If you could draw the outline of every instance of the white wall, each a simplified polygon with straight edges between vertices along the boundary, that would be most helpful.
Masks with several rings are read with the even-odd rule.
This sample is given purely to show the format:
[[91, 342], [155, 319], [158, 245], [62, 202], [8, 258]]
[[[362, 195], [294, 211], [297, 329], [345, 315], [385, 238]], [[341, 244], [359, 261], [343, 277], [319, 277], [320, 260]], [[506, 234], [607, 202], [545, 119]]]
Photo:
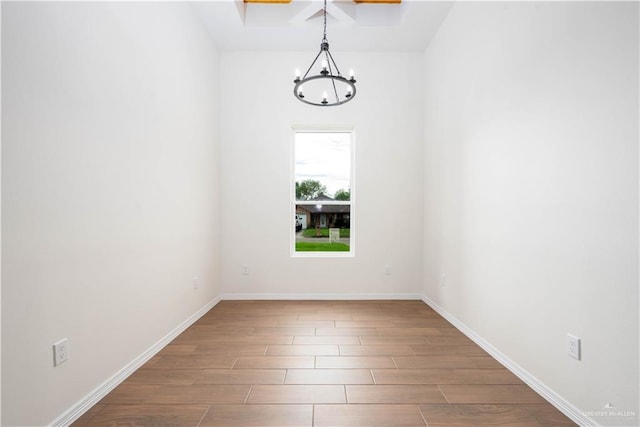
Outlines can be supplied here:
[[[208, 36], [185, 3], [3, 3], [2, 26], [2, 265], [3, 425], [42, 425], [52, 421], [219, 294], [218, 268], [217, 53]], [[51, 344], [64, 337], [68, 337], [70, 361], [54, 369]], [[192, 277], [200, 277], [200, 290], [193, 291]]]
[[[610, 416], [592, 418], [604, 425], [638, 425], [638, 415], [638, 173], [638, 3], [541, 3], [457, 3], [427, 50], [425, 70], [425, 292], [428, 297], [587, 416], [612, 402], [617, 411], [633, 411], [636, 417]], [[566, 355], [566, 333], [583, 338], [583, 360], [578, 362]], [[446, 287], [441, 286], [441, 274], [447, 277]]]
[[[316, 53], [311, 45], [309, 52], [251, 52], [221, 53], [221, 101], [221, 186], [222, 280], [225, 294], [239, 297], [258, 294], [299, 296], [394, 295], [420, 295], [422, 279], [422, 127], [421, 123], [422, 93], [420, 89], [422, 54], [400, 54], [331, 52], [343, 71], [353, 68], [356, 72], [358, 94], [351, 103], [331, 108], [309, 106], [296, 100], [293, 95], [293, 76], [295, 68], [306, 69]], [[356, 234], [356, 256], [352, 258], [290, 258], [290, 231], [293, 227], [290, 201], [292, 125], [354, 126], [356, 134], [356, 202], [354, 220]], [[240, 265], [249, 265], [250, 276], [241, 276]], [[384, 264], [391, 265], [392, 275], [384, 276]]]

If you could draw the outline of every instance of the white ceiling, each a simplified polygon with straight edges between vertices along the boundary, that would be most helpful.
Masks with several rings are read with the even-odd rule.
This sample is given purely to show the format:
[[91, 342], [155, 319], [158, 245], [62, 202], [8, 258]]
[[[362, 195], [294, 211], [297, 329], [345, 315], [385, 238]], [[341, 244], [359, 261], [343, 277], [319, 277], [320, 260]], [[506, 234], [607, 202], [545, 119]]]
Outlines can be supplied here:
[[[217, 0], [191, 3], [193, 8], [221, 50], [278, 50], [301, 51], [318, 49], [322, 37], [322, 0], [294, 0], [288, 4], [245, 3], [241, 0]], [[400, 4], [358, 4], [344, 0], [328, 1], [327, 37], [332, 49], [346, 51], [424, 51], [453, 5], [453, 1], [436, 2], [432, 1], [405, 0]]]

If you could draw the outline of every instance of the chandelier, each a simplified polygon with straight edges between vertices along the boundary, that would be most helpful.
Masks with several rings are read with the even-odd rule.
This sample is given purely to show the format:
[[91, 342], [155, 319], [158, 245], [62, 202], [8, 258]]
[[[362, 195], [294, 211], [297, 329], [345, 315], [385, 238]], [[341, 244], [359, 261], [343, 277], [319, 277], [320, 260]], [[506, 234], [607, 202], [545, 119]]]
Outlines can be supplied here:
[[[351, 69], [348, 79], [342, 76], [329, 50], [329, 45], [326, 34], [327, 18], [327, 1], [324, 0], [323, 17], [324, 17], [323, 36], [321, 43], [319, 52], [302, 78], [299, 70], [296, 70], [294, 91], [294, 96], [299, 100], [310, 105], [321, 106], [335, 106], [343, 104], [351, 100], [355, 97], [356, 91], [354, 73]], [[319, 74], [310, 74], [313, 68], [316, 72], [319, 68]], [[320, 67], [316, 66], [320, 59]]]

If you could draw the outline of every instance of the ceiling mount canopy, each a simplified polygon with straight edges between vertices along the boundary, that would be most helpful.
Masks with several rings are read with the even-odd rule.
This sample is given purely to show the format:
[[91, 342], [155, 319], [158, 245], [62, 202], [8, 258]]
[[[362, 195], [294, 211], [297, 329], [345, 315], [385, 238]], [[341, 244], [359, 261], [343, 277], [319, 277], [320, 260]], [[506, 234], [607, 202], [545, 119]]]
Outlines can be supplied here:
[[[349, 78], [343, 77], [338, 67], [329, 50], [329, 45], [326, 32], [327, 20], [327, 1], [324, 0], [323, 16], [324, 20], [323, 27], [323, 38], [320, 46], [320, 50], [303, 76], [300, 75], [300, 71], [296, 69], [296, 75], [294, 81], [294, 96], [299, 100], [309, 105], [322, 106], [335, 106], [343, 104], [353, 99], [356, 94], [354, 71], [350, 69]], [[313, 72], [318, 72], [318, 74], [313, 74]]]

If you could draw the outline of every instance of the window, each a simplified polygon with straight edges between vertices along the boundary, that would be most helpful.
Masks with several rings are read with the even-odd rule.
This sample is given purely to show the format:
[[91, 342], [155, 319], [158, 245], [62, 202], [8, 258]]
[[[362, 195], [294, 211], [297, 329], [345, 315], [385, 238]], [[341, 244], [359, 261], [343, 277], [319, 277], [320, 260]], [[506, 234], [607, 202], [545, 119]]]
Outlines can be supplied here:
[[349, 131], [295, 131], [293, 150], [294, 154], [292, 195], [293, 202], [292, 253], [298, 256], [352, 256], [354, 252], [353, 213], [354, 187], [353, 183], [354, 169], [353, 165], [354, 153], [353, 133]]

